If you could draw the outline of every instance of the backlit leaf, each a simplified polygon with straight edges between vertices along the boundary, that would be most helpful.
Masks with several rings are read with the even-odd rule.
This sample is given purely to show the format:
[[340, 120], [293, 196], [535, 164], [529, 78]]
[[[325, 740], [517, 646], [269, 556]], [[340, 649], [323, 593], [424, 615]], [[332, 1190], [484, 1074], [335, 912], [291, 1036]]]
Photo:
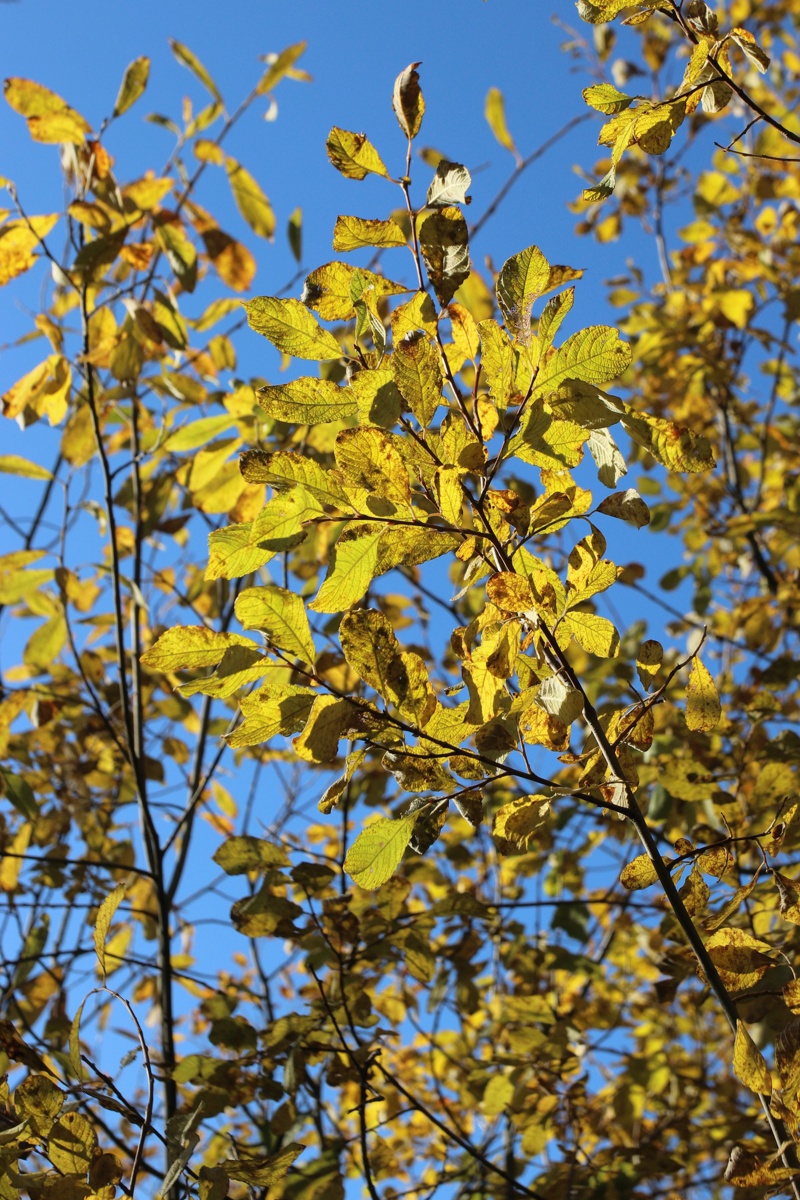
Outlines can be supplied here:
[[388, 172], [377, 151], [365, 134], [351, 132], [334, 126], [326, 141], [326, 148], [330, 161], [345, 177], [360, 180], [364, 179], [368, 173], [374, 173], [389, 179]]
[[298, 300], [263, 296], [243, 303], [250, 327], [267, 338], [281, 351], [299, 358], [317, 360], [337, 359], [342, 357], [342, 348], [331, 333], [321, 327], [306, 306]]
[[228, 157], [226, 161], [226, 170], [236, 204], [240, 212], [252, 230], [258, 235], [270, 241], [273, 241], [276, 224], [275, 215], [269, 201], [256, 181], [235, 159]]
[[632, 488], [606, 497], [598, 506], [597, 511], [622, 520], [638, 528], [644, 527], [650, 523], [650, 512], [646, 504], [636, 491]]
[[306, 1148], [304, 1144], [292, 1142], [278, 1152], [265, 1158], [247, 1159], [223, 1159], [219, 1164], [220, 1168], [225, 1171], [228, 1177], [251, 1187], [267, 1187], [283, 1179], [292, 1164]]
[[503, 93], [497, 88], [489, 88], [486, 98], [484, 113], [488, 124], [498, 143], [510, 152], [519, 163], [521, 159], [507, 126]]
[[429, 187], [426, 199], [426, 205], [433, 207], [444, 207], [469, 203], [467, 192], [471, 182], [471, 175], [464, 165], [443, 160], [437, 166], [435, 175]]
[[175, 58], [183, 65], [193, 72], [219, 105], [223, 105], [223, 100], [214, 82], [205, 67], [189, 48], [175, 39], [169, 39], [170, 47]]
[[264, 839], [251, 836], [237, 836], [226, 839], [211, 857], [227, 875], [239, 875], [254, 871], [262, 872], [271, 868], [288, 866], [290, 859], [283, 848]]
[[98, 910], [94, 930], [94, 943], [101, 977], [105, 982], [106, 972], [106, 942], [112, 921], [115, 914], [126, 894], [128, 888], [123, 884], [118, 884], [113, 890], [103, 901]]
[[143, 56], [132, 61], [126, 69], [114, 107], [112, 116], [117, 117], [123, 114], [138, 100], [145, 90], [149, 78], [150, 58]]
[[216, 666], [230, 645], [251, 645], [250, 640], [239, 635], [211, 630], [203, 626], [185, 627], [178, 626], [164, 632], [152, 647], [141, 657], [142, 664], [150, 669], [164, 671], [191, 670]]
[[347, 252], [367, 246], [390, 247], [406, 246], [407, 240], [402, 228], [392, 220], [369, 220], [352, 216], [338, 216], [334, 227], [333, 246], [334, 250]]
[[423, 429], [428, 428], [442, 399], [443, 375], [439, 351], [421, 331], [406, 334], [396, 345], [391, 363], [398, 389], [408, 404]]
[[[355, 397], [348, 389], [340, 387], [331, 381], [312, 377], [302, 377], [285, 384], [260, 388], [258, 394], [260, 405], [269, 416], [285, 422], [313, 425], [319, 423], [338, 421], [345, 417], [356, 415], [357, 407]], [[337, 356], [342, 356], [341, 348], [337, 345]]]
[[692, 661], [689, 681], [687, 686], [686, 717], [687, 726], [694, 731], [706, 732], [715, 728], [721, 716], [721, 704], [715, 684], [708, 670], [696, 655]]
[[417, 818], [415, 813], [397, 819], [381, 818], [369, 824], [358, 836], [348, 851], [344, 865], [345, 870], [357, 884], [372, 891], [389, 880], [399, 865], [413, 833]]
[[237, 618], [245, 629], [257, 629], [264, 633], [269, 643], [291, 655], [296, 655], [306, 662], [314, 664], [315, 650], [302, 598], [275, 584], [245, 589], [236, 599], [235, 610]]
[[502, 854], [522, 853], [535, 846], [537, 832], [547, 828], [552, 821], [551, 800], [539, 795], [526, 795], [516, 799], [498, 809], [493, 818], [492, 835], [498, 850]]
[[629, 891], [643, 889], [652, 885], [658, 878], [655, 866], [647, 854], [641, 854], [634, 859], [624, 867], [620, 875], [620, 882]]
[[733, 1072], [743, 1084], [755, 1093], [769, 1096], [772, 1091], [772, 1078], [764, 1058], [758, 1049], [743, 1022], [739, 1020], [737, 1024], [733, 1058]]
[[772, 965], [772, 959], [769, 955], [771, 947], [745, 930], [736, 928], [723, 928], [712, 934], [706, 941], [706, 947], [725, 986], [737, 991], [745, 991], [755, 986]]
[[384, 527], [371, 521], [346, 527], [333, 548], [327, 575], [313, 602], [308, 607], [315, 612], [326, 613], [342, 612], [363, 597], [376, 571], [378, 563], [378, 546]]

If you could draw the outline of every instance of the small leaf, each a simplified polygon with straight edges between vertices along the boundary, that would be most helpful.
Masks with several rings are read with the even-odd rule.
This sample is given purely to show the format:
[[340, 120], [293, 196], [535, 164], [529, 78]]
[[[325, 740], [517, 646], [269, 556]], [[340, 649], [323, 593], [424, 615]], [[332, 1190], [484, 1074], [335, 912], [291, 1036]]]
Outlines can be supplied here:
[[265, 57], [265, 61], [269, 63], [268, 69], [257, 85], [256, 92], [261, 95], [271, 91], [279, 81], [291, 73], [296, 78], [308, 78], [303, 70], [292, 71], [294, 64], [303, 54], [307, 46], [307, 41], [301, 41], [288, 47], [278, 54], [270, 54]]
[[392, 103], [393, 109], [403, 132], [410, 142], [416, 136], [420, 128], [425, 110], [425, 103], [419, 84], [419, 75], [417, 69], [422, 63], [414, 62], [398, 75], [394, 84]]
[[687, 691], [686, 712], [686, 723], [690, 730], [704, 732], [714, 729], [718, 724], [721, 714], [721, 705], [718, 693], [712, 677], [697, 655], [693, 659]]
[[500, 145], [509, 151], [514, 157], [518, 164], [522, 161], [507, 126], [505, 111], [505, 101], [502, 93], [499, 89], [492, 87], [487, 94], [485, 104], [485, 117], [494, 136]]
[[94, 929], [94, 941], [101, 977], [105, 982], [106, 974], [106, 941], [113, 918], [126, 893], [127, 889], [124, 884], [118, 884], [102, 903], [99, 908]]
[[376, 149], [365, 135], [333, 127], [326, 142], [326, 148], [330, 161], [345, 177], [363, 181], [368, 173], [374, 173], [389, 179], [389, 174]]
[[130, 63], [125, 72], [113, 110], [113, 116], [118, 117], [127, 111], [139, 98], [144, 92], [148, 82], [150, 66], [150, 59], [143, 55]]
[[38, 815], [39, 810], [31, 787], [23, 777], [0, 767], [0, 777], [4, 783], [5, 797], [14, 808], [28, 821], [34, 821]]
[[300, 264], [302, 257], [302, 209], [298, 207], [294, 209], [290, 216], [287, 228], [287, 235], [291, 251], [296, 261]]
[[502, 854], [523, 853], [529, 849], [537, 833], [552, 824], [551, 800], [540, 795], [526, 795], [515, 799], [497, 810], [493, 818], [492, 835], [498, 850]]
[[582, 94], [587, 104], [606, 115], [612, 115], [626, 110], [633, 102], [635, 98], [625, 95], [610, 83], [604, 83], [591, 86], [585, 89]]
[[653, 682], [661, 667], [663, 659], [663, 646], [657, 641], [649, 639], [642, 643], [637, 654], [636, 664], [639, 677], [643, 687], [648, 690], [653, 686]]
[[284, 849], [264, 839], [248, 836], [234, 836], [226, 840], [212, 856], [214, 862], [228, 875], [239, 875], [255, 871], [263, 872], [269, 869], [289, 866], [290, 859]]
[[206, 69], [197, 57], [186, 46], [174, 39], [169, 39], [170, 47], [175, 58], [183, 65], [190, 69], [206, 88], [220, 106], [224, 106], [222, 98], [214, 82]]
[[417, 818], [416, 813], [398, 819], [380, 818], [369, 825], [361, 832], [348, 851], [344, 865], [345, 870], [358, 885], [370, 890], [375, 890], [390, 879], [399, 865], [413, 833]]
[[426, 199], [426, 204], [431, 207], [445, 207], [453, 205], [468, 204], [470, 200], [466, 193], [471, 183], [471, 175], [464, 165], [443, 160], [437, 166], [434, 178], [429, 187]]
[[650, 513], [647, 505], [635, 489], [631, 488], [621, 492], [615, 493], [605, 498], [598, 506], [597, 511], [624, 521], [638, 528], [646, 527], [650, 522]]

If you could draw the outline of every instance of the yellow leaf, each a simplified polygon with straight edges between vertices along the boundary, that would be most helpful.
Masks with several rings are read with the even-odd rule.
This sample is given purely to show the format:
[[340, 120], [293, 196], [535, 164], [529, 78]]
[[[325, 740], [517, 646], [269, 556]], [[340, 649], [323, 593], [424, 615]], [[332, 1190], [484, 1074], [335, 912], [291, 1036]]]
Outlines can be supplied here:
[[359, 423], [376, 425], [389, 429], [398, 421], [403, 408], [403, 398], [396, 384], [394, 372], [390, 369], [360, 370], [350, 381], [349, 390], [355, 399]]
[[325, 613], [342, 612], [362, 598], [375, 574], [378, 563], [378, 544], [383, 533], [384, 526], [379, 523], [365, 522], [355, 525], [350, 525], [342, 533], [333, 548], [326, 578], [313, 602], [307, 607], [316, 612]]
[[718, 693], [711, 675], [697, 655], [692, 661], [689, 683], [687, 687], [686, 722], [690, 730], [704, 732], [714, 729], [718, 723], [721, 715], [721, 705]]
[[85, 141], [85, 134], [91, 128], [82, 116], [71, 110], [67, 109], [61, 112], [54, 112], [30, 117], [27, 122], [29, 131], [33, 140], [45, 144], [73, 143], [79, 145]]
[[246, 588], [235, 601], [235, 613], [243, 628], [260, 630], [265, 634], [268, 643], [313, 665], [315, 658], [315, 649], [302, 597], [276, 585]]
[[595, 614], [573, 610], [565, 615], [563, 623], [581, 647], [586, 652], [602, 658], [615, 658], [619, 652], [620, 640], [618, 632], [610, 620]]
[[408, 505], [411, 496], [409, 472], [402, 458], [392, 435], [377, 427], [361, 427], [344, 430], [337, 435], [334, 451], [337, 464], [347, 480], [376, 493], [395, 504]]
[[420, 330], [407, 333], [396, 345], [391, 363], [398, 389], [405, 399], [423, 429], [428, 428], [441, 401], [444, 379], [438, 350]]
[[496, 140], [513, 155], [519, 164], [521, 159], [507, 126], [506, 119], [504, 98], [502, 92], [496, 88], [490, 88], [486, 96], [485, 109], [485, 117]]
[[223, 105], [222, 98], [214, 82], [201, 62], [186, 46], [174, 39], [169, 39], [169, 43], [175, 58], [193, 72], [203, 84], [219, 105]]
[[290, 685], [272, 694], [270, 684], [255, 693], [241, 698], [241, 709], [245, 719], [225, 740], [232, 747], [238, 747], [262, 744], [279, 734], [286, 736], [299, 732], [305, 725], [313, 705], [318, 696], [312, 689]]
[[215, 631], [202, 626], [186, 627], [177, 626], [166, 631], [141, 658], [141, 663], [149, 669], [167, 672], [182, 670], [194, 670], [218, 665], [228, 647], [234, 645], [253, 646], [251, 640], [240, 635]]
[[417, 812], [397, 819], [380, 818], [368, 825], [358, 836], [350, 848], [345, 859], [344, 868], [357, 884], [373, 891], [389, 880], [399, 865], [413, 833], [417, 818]]
[[393, 341], [396, 348], [407, 334], [421, 329], [432, 338], [436, 338], [437, 322], [436, 309], [430, 296], [427, 291], [418, 291], [411, 300], [397, 307], [391, 314], [391, 322]]
[[14, 110], [27, 118], [30, 131], [35, 140], [46, 142], [70, 141], [80, 143], [85, 140], [84, 135], [91, 131], [91, 125], [68, 105], [62, 98], [42, 85], [23, 78], [12, 77], [5, 80], [4, 85], [5, 99]]
[[302, 76], [307, 77], [303, 71], [292, 71], [294, 64], [304, 52], [307, 46], [307, 41], [301, 41], [288, 47], [278, 54], [267, 55], [265, 59], [269, 64], [268, 69], [262, 77], [256, 89], [257, 94], [261, 95], [273, 89], [281, 79], [288, 75], [298, 78]]
[[256, 234], [270, 241], [273, 240], [276, 224], [275, 215], [269, 201], [256, 181], [235, 159], [228, 157], [226, 161], [226, 170], [236, 204], [241, 214]]
[[[280, 421], [310, 425], [338, 421], [346, 417], [356, 415], [357, 409], [356, 397], [350, 389], [340, 387], [331, 381], [312, 377], [301, 377], [287, 384], [260, 388], [258, 392], [259, 404], [268, 415]], [[342, 354], [341, 348], [337, 345], [338, 357]]]
[[538, 831], [549, 824], [551, 820], [551, 801], [540, 795], [527, 795], [519, 797], [497, 810], [493, 819], [492, 835], [498, 850], [502, 854], [523, 853], [529, 848]]
[[652, 885], [658, 877], [655, 865], [647, 854], [640, 854], [624, 867], [620, 875], [620, 881], [625, 888], [630, 891], [643, 889]]
[[744, 289], [729, 289], [722, 293], [717, 300], [717, 305], [721, 313], [738, 329], [745, 329], [754, 308], [755, 300], [752, 293]]
[[326, 148], [330, 162], [346, 177], [361, 181], [369, 173], [374, 173], [389, 179], [389, 174], [377, 151], [365, 135], [344, 130], [333, 126], [326, 142]]
[[365, 292], [375, 301], [384, 296], [399, 294], [409, 290], [405, 285], [396, 283], [362, 268], [355, 268], [343, 262], [331, 262], [316, 269], [307, 276], [302, 297], [303, 303], [318, 313], [324, 321], [344, 321], [352, 319], [355, 314], [353, 291], [354, 276], [358, 273], [361, 295]]
[[756, 1046], [743, 1022], [738, 1019], [734, 1046], [733, 1065], [734, 1074], [748, 1088], [755, 1093], [769, 1096], [772, 1091], [772, 1078], [764, 1058]]
[[23, 862], [23, 857], [28, 849], [33, 829], [32, 822], [25, 822], [18, 828], [10, 842], [4, 849], [3, 855], [0, 859], [0, 890], [7, 892], [15, 892]]
[[460, 527], [462, 522], [462, 513], [464, 501], [464, 494], [462, 486], [463, 470], [456, 466], [442, 466], [437, 469], [435, 477], [435, 490], [441, 514], [445, 521], [451, 526]]
[[94, 934], [94, 941], [100, 975], [105, 982], [106, 974], [106, 941], [114, 915], [125, 896], [127, 889], [124, 884], [118, 884], [113, 890], [103, 901], [99, 907], [95, 923]]
[[315, 698], [304, 730], [292, 743], [295, 755], [307, 762], [324, 763], [330, 762], [337, 757], [339, 741], [348, 725], [352, 721], [354, 710], [353, 705], [346, 699], [328, 695], [322, 695]]
[[492, 575], [487, 584], [487, 595], [493, 604], [506, 612], [525, 613], [535, 608], [535, 603], [529, 582], [524, 577], [512, 572], [505, 571]]
[[21, 456], [12, 454], [13, 455], [0, 455], [0, 472], [8, 474], [17, 475], [32, 479], [45, 480], [53, 479], [52, 473], [45, 468]]
[[663, 659], [663, 648], [658, 641], [648, 639], [641, 644], [637, 654], [636, 665], [640, 680], [645, 689], [650, 689], [653, 685], [654, 680], [660, 669]]
[[334, 250], [347, 252], [367, 246], [390, 247], [406, 246], [407, 240], [402, 228], [392, 220], [368, 220], [353, 216], [339, 215], [334, 228], [333, 245]]
[[358, 676], [386, 700], [397, 703], [401, 697], [404, 671], [398, 659], [401, 649], [388, 618], [382, 612], [366, 609], [358, 609], [345, 614], [340, 624], [339, 635], [342, 650], [349, 665]]
[[251, 1188], [264, 1188], [277, 1182], [285, 1176], [289, 1168], [306, 1147], [302, 1144], [292, 1142], [268, 1158], [244, 1160], [240, 1158], [222, 1160], [219, 1164], [220, 1169], [224, 1171], [227, 1177], [246, 1184]]
[[736, 928], [725, 928], [713, 933], [706, 942], [706, 947], [725, 986], [738, 991], [744, 991], [755, 986], [773, 964], [770, 957], [771, 947], [766, 943], [757, 939], [744, 930]]
[[118, 117], [128, 110], [144, 92], [149, 78], [150, 61], [148, 57], [142, 56], [132, 61], [126, 69], [114, 107], [112, 116]]
[[88, 1119], [78, 1112], [71, 1111], [63, 1114], [58, 1122], [51, 1128], [48, 1138], [48, 1157], [57, 1171], [65, 1175], [85, 1175], [93, 1158], [97, 1143], [97, 1136]]
[[259, 297], [244, 303], [248, 322], [253, 329], [267, 338], [281, 351], [299, 358], [318, 360], [328, 360], [341, 358], [343, 354], [342, 348], [331, 333], [321, 327], [306, 306], [298, 300], [267, 297]]

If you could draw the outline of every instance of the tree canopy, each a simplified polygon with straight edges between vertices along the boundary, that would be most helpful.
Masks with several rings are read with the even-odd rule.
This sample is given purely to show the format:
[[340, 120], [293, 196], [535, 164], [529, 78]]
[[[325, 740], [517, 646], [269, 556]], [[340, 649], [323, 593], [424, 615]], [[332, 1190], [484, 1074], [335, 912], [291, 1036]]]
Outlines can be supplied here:
[[[509, 131], [500, 89], [486, 96], [486, 121], [510, 160], [507, 184], [483, 213], [470, 208], [471, 169], [423, 146], [425, 67], [413, 61], [385, 86], [398, 125], [394, 145], [334, 124], [319, 151], [353, 186], [353, 210], [335, 218], [332, 261], [307, 268], [298, 211], [283, 235], [257, 170], [229, 154], [228, 132], [293, 79], [307, 82], [301, 42], [274, 56], [235, 108], [188, 45], [170, 47], [208, 94], [204, 109], [157, 119], [175, 138], [167, 165], [130, 178], [103, 141], [147, 91], [149, 59], [134, 59], [98, 128], [39, 81], [6, 79], [5, 98], [35, 142], [61, 146], [52, 212], [29, 212], [23, 179], [8, 180], [0, 234], [0, 284], [39, 271], [43, 298], [23, 341], [41, 347], [42, 360], [3, 392], [3, 412], [31, 437], [31, 455], [0, 454], [8, 551], [0, 560], [4, 633], [20, 653], [2, 677], [0, 1200], [112, 1200], [116, 1196], [331, 1200], [609, 1198], [800, 1194], [800, 1061], [798, 737], [800, 465], [797, 340], [800, 317], [800, 1], [581, 0], [565, 48], [586, 74], [583, 101], [598, 124], [599, 162], [583, 164], [576, 233], [620, 246], [602, 314], [581, 299], [581, 271], [525, 243], [502, 265], [470, 257], [470, 240], [547, 146], [527, 147]], [[299, 268], [285, 287], [260, 295], [252, 240], [287, 236]], [[203, 191], [215, 174], [229, 185], [242, 228], [222, 229]], [[661, 277], [651, 281], [627, 248], [642, 229], [655, 245]], [[381, 181], [384, 207], [365, 213], [355, 183]], [[237, 349], [263, 354], [263, 374], [239, 376]], [[41, 423], [60, 431], [55, 460], [39, 455]], [[28, 516], [16, 511], [14, 480], [36, 499]]]

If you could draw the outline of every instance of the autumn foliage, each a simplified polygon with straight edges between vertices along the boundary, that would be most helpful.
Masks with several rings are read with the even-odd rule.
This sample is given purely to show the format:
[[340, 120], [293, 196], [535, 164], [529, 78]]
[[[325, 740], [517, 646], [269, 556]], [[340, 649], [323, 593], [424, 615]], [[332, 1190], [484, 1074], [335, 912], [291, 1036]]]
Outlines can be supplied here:
[[[426, 106], [417, 62], [398, 74], [390, 97], [399, 128], [394, 146], [334, 125], [321, 152], [346, 179], [383, 181], [383, 210], [335, 218], [332, 261], [302, 270], [274, 295], [259, 295], [251, 238], [274, 239], [278, 223], [262, 184], [224, 148], [229, 129], [291, 79], [305, 81], [301, 43], [271, 57], [249, 96], [233, 111], [187, 46], [171, 48], [209, 94], [206, 108], [184, 112], [167, 169], [128, 181], [103, 136], [146, 92], [149, 60], [131, 63], [109, 117], [96, 127], [40, 83], [10, 78], [4, 94], [36, 142], [59, 145], [69, 201], [63, 211], [30, 214], [18, 179], [0, 230], [0, 284], [37, 270], [50, 280], [30, 333], [50, 347], [2, 396], [4, 413], [26, 431], [44, 421], [60, 432], [54, 460], [3, 454], [0, 472], [24, 479], [34, 516], [13, 519], [16, 547], [0, 559], [0, 601], [19, 650], [0, 699], [3, 984], [0, 1019], [0, 1200], [113, 1200], [114, 1196], [343, 1198], [547, 1196], [553, 1200], [724, 1195], [732, 1188], [799, 1196], [800, 1076], [798, 701], [800, 430], [798, 426], [800, 2], [580, 0], [571, 51], [596, 78], [582, 95], [599, 124], [600, 155], [575, 203], [579, 234], [621, 243], [604, 322], [581, 301], [581, 271], [524, 245], [497, 270], [470, 260], [470, 170], [417, 147]], [[202, 206], [204, 178], [224, 172], [243, 223], [229, 232]], [[517, 178], [530, 166], [507, 129], [501, 91], [491, 89], [485, 115]], [[650, 287], [623, 247], [632, 222], [652, 236], [662, 276]], [[246, 340], [263, 350], [263, 376], [239, 378], [236, 349]], [[647, 603], [647, 620], [624, 621], [632, 595]], [[298, 214], [286, 234], [302, 263]]]

